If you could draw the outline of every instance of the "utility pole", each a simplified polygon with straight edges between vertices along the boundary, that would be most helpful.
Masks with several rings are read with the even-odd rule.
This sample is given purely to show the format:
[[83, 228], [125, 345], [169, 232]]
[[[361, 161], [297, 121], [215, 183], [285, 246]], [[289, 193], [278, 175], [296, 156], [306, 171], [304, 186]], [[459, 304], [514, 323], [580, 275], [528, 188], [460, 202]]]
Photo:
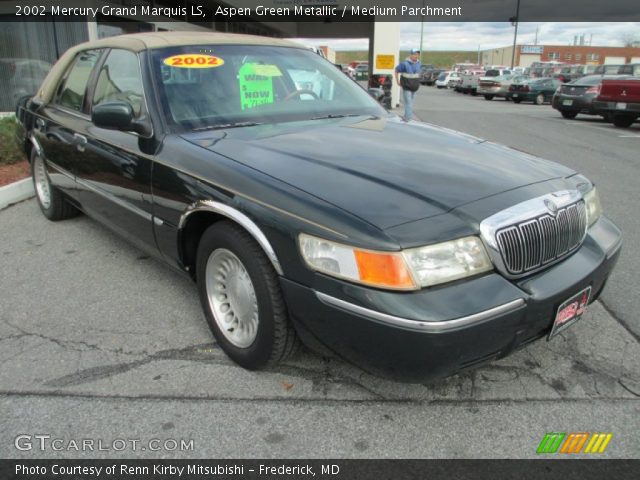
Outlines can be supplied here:
[[510, 18], [511, 23], [515, 26], [513, 45], [511, 64], [511, 69], [513, 69], [515, 60], [515, 56], [517, 37], [518, 26], [519, 16], [519, 12], [520, 0], [517, 0], [516, 16]]
[[[424, 22], [424, 15], [422, 15], [421, 20], [420, 42], [420, 60], [421, 64], [424, 63], [423, 56], [423, 42]], [[423, 0], [422, 5], [423, 7], [421, 11], [424, 12], [425, 2], [427, 0]]]

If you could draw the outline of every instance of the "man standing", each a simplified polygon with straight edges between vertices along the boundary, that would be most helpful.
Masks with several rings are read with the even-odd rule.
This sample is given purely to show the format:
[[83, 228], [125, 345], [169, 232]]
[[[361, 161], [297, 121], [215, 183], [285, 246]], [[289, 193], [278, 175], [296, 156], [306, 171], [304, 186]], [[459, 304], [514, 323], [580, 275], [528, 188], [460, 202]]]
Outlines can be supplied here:
[[405, 112], [403, 121], [408, 122], [413, 118], [413, 100], [416, 92], [420, 85], [421, 64], [419, 60], [420, 50], [415, 48], [410, 51], [410, 56], [395, 68], [395, 77], [396, 81], [402, 89], [402, 94]]

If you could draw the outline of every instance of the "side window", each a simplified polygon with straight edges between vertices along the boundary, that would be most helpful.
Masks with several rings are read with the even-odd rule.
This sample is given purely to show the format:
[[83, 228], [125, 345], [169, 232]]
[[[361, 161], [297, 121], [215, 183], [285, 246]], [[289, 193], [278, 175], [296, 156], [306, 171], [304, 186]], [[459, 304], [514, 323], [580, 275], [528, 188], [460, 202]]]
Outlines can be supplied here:
[[88, 50], [78, 54], [68, 74], [59, 88], [56, 103], [59, 105], [78, 112], [82, 111], [85, 92], [91, 73], [99, 58], [102, 50]]
[[134, 114], [137, 118], [141, 113], [143, 105], [143, 91], [141, 74], [137, 55], [129, 51], [123, 50], [115, 49], [110, 52], [99, 73], [93, 99], [93, 106], [106, 102], [117, 101], [124, 101], [129, 103], [133, 108]]

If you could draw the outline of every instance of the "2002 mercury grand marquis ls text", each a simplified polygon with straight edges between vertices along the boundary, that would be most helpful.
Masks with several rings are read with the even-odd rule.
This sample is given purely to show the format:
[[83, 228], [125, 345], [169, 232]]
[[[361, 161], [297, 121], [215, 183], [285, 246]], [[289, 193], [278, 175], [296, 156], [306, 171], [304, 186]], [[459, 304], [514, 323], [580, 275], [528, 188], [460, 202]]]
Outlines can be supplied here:
[[551, 337], [574, 323], [600, 294], [617, 259], [622, 241], [619, 229], [603, 215], [595, 187], [587, 178], [563, 166], [450, 130], [416, 122], [404, 123], [376, 103], [363, 89], [314, 52], [284, 40], [213, 33], [144, 33], [105, 39], [73, 47], [57, 62], [34, 97], [22, 99], [18, 109], [18, 136], [31, 162], [37, 200], [44, 215], [54, 221], [82, 211], [194, 278], [205, 314], [218, 344], [238, 365], [255, 370], [290, 356], [300, 339], [313, 348], [329, 351], [371, 372], [409, 381], [431, 380], [504, 355], [543, 336]]

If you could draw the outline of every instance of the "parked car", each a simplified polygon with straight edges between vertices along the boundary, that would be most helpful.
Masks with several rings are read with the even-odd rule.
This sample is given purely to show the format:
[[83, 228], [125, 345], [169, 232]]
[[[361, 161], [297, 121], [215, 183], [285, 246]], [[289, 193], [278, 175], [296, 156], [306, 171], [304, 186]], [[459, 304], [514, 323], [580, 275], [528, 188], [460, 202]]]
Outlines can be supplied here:
[[479, 79], [477, 91], [478, 95], [483, 95], [486, 100], [491, 100], [496, 97], [501, 98], [505, 98], [507, 101], [507, 94], [512, 83], [521, 84], [525, 84], [530, 79], [522, 75], [502, 75], [504, 76], [490, 77], [483, 77]]
[[470, 70], [472, 71], [467, 71], [461, 74], [455, 86], [455, 90], [460, 92], [464, 94], [470, 94], [476, 97], [477, 93], [478, 82], [480, 78], [485, 72], [482, 70]]
[[631, 126], [640, 116], [640, 78], [635, 78], [608, 80], [602, 82], [598, 96], [593, 102], [593, 106], [597, 113], [605, 115], [617, 127], [626, 128]]
[[430, 70], [423, 70], [421, 73], [421, 83], [432, 87], [439, 76], [444, 70], [437, 68]]
[[[299, 340], [377, 373], [397, 379], [424, 382], [503, 356], [537, 339], [554, 336], [579, 320], [587, 305], [598, 298], [621, 250], [621, 232], [602, 212], [596, 189], [587, 178], [564, 166], [444, 128], [403, 120], [388, 112], [326, 60], [307, 49], [281, 39], [217, 33], [154, 32], [106, 38], [69, 48], [54, 66], [35, 97], [21, 101], [17, 134], [31, 163], [37, 203], [46, 218], [59, 221], [83, 211], [195, 281], [205, 317], [221, 349], [238, 364], [250, 370], [272, 365], [293, 353]], [[315, 71], [322, 89], [297, 87], [292, 72]], [[105, 278], [105, 288], [119, 279]]]
[[599, 65], [579, 65], [577, 69], [578, 74], [582, 76], [592, 75], [595, 74], [595, 71], [598, 66]]
[[335, 64], [337, 68], [338, 68], [350, 78], [355, 80], [355, 69], [350, 66], [351, 65], [345, 64]]
[[369, 71], [369, 67], [368, 63], [359, 63], [355, 68], [355, 73], [356, 79], [360, 80], [369, 78], [368, 77]]
[[490, 69], [485, 71], [483, 77], [494, 77], [508, 75], [512, 74], [511, 70], [507, 69]]
[[453, 88], [460, 77], [460, 74], [457, 72], [450, 71], [440, 72], [440, 74], [435, 82], [436, 87], [440, 89], [441, 88]]
[[[591, 115], [596, 115], [601, 114], [593, 107], [593, 100], [597, 97], [600, 92], [601, 85], [603, 80], [632, 78], [633, 77], [622, 75], [605, 76], [599, 75], [590, 75], [562, 85], [557, 90], [552, 99], [552, 107], [560, 112], [564, 118], [571, 119], [575, 118], [579, 113]], [[608, 116], [603, 114], [605, 118]]]
[[626, 64], [619, 67], [617, 74], [623, 74], [630, 75], [636, 77], [640, 77], [640, 63], [634, 63], [632, 64]]
[[546, 102], [550, 102], [557, 89], [562, 83], [554, 78], [536, 78], [526, 82], [512, 83], [509, 87], [506, 97], [515, 103], [519, 103], [523, 101], [528, 102], [532, 102], [537, 105], [541, 105]]
[[605, 65], [598, 65], [593, 72], [594, 74], [607, 75], [613, 75], [623, 73], [619, 71], [625, 66], [621, 64], [607, 64]]
[[26, 58], [0, 58], [0, 83], [4, 91], [0, 95], [0, 112], [15, 112], [18, 99], [23, 96], [36, 93], [37, 89], [51, 68], [51, 64], [44, 61]]
[[421, 64], [420, 81], [422, 85], [426, 84], [426, 79], [431, 76], [432, 72], [437, 69], [434, 65], [430, 64], [423, 64], [422, 66]]

